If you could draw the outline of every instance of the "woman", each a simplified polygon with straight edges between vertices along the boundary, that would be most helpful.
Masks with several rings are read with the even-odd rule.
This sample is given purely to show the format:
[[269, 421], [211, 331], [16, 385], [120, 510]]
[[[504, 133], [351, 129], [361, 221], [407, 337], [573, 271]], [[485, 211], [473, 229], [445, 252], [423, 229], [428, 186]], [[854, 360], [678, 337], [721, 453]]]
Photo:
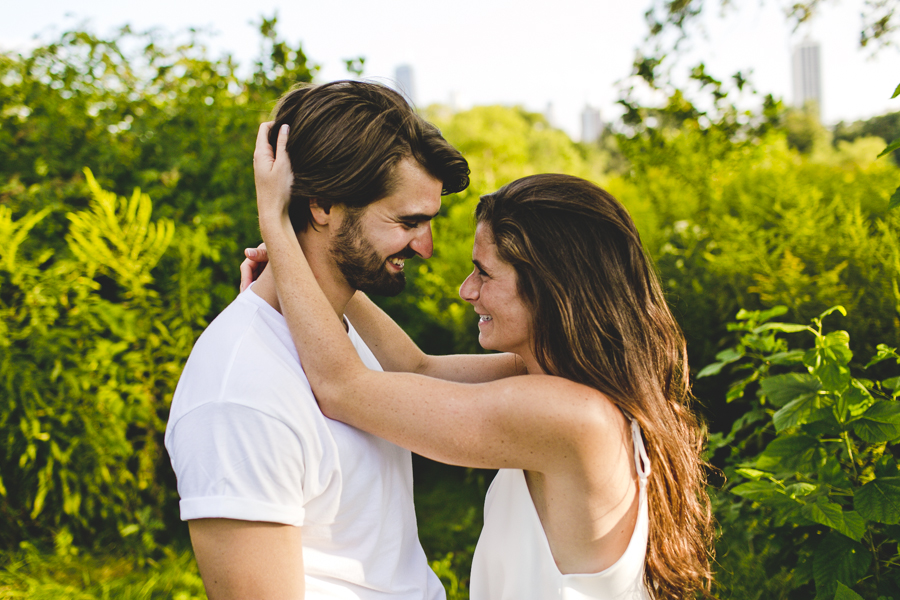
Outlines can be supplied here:
[[479, 313], [479, 340], [483, 348], [513, 353], [522, 360], [526, 374], [481, 384], [458, 383], [411, 374], [370, 371], [363, 366], [308, 267], [287, 216], [291, 179], [284, 128], [279, 132], [277, 160], [263, 135], [257, 145], [255, 164], [261, 229], [278, 287], [280, 303], [313, 390], [325, 414], [435, 460], [470, 467], [501, 469], [487, 494], [484, 529], [475, 552], [470, 588], [472, 600], [548, 598], [684, 598], [709, 588], [711, 518], [704, 485], [700, 430], [687, 405], [690, 398], [685, 346], [627, 211], [605, 191], [586, 181], [565, 175], [538, 175], [519, 180], [482, 198], [477, 208], [472, 274], [463, 282], [459, 293]]

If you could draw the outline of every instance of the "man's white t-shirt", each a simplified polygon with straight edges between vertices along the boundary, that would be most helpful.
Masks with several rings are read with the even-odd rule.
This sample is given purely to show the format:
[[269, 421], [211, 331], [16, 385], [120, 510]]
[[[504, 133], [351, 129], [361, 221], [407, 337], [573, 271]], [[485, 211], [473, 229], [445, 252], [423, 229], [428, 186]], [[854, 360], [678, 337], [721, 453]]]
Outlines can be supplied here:
[[[173, 399], [164, 442], [177, 478], [182, 520], [217, 518], [272, 522], [301, 527], [307, 598], [442, 600], [446, 593], [428, 564], [418, 539], [413, 502], [411, 453], [382, 439], [325, 417], [317, 406], [283, 316], [249, 289], [228, 306], [200, 336], [187, 362]], [[351, 325], [348, 335], [368, 368], [381, 370], [380, 365]]]

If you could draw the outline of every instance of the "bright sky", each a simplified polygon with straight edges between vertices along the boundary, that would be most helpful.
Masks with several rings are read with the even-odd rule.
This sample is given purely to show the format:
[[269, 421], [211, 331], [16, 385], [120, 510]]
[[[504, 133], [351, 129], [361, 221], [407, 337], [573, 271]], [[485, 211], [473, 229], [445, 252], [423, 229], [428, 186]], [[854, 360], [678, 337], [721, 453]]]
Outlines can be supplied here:
[[[293, 44], [300, 41], [310, 60], [321, 65], [320, 81], [347, 77], [343, 59], [366, 56], [365, 76], [392, 81], [397, 65], [410, 64], [414, 73], [417, 104], [453, 103], [462, 108], [477, 104], [518, 104], [543, 113], [551, 103], [555, 123], [577, 139], [580, 135], [580, 113], [587, 102], [600, 109], [604, 121], [618, 117], [616, 83], [629, 75], [634, 51], [643, 39], [645, 2], [622, 0], [461, 0], [438, 2], [419, 0], [291, 0], [218, 0], [214, 3], [191, 0], [154, 0], [140, 3], [108, 0], [44, 0], [7, 2], [0, 23], [0, 49], [24, 49], [34, 44], [35, 33], [52, 40], [53, 34], [86, 23], [96, 33], [105, 34], [128, 22], [136, 30], [157, 26], [174, 32], [191, 26], [208, 28], [216, 32], [210, 43], [216, 54], [229, 52], [246, 65], [259, 53], [259, 36], [253, 23], [278, 11], [280, 35]], [[753, 72], [751, 80], [758, 90], [791, 100], [791, 46], [808, 34], [822, 44], [823, 122], [849, 121], [900, 109], [900, 99], [889, 99], [900, 78], [900, 50], [884, 49], [872, 60], [869, 51], [858, 50], [859, 14], [864, 0], [831, 0], [811, 26], [793, 36], [775, 1], [743, 0], [743, 9], [720, 18], [715, 10], [705, 19], [708, 36], [691, 39], [692, 52], [681, 59], [686, 66], [705, 59], [709, 72], [722, 79], [739, 70]]]

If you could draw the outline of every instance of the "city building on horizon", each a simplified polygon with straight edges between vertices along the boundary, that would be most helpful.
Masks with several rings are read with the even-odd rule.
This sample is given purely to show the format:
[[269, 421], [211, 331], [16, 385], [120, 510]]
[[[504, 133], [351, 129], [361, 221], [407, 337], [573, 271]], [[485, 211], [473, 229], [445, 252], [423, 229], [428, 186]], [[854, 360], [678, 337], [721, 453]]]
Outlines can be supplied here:
[[820, 43], [807, 39], [794, 47], [793, 52], [793, 67], [792, 71], [793, 85], [793, 103], [795, 107], [800, 108], [811, 107], [817, 117], [819, 116], [822, 102], [821, 82]]
[[416, 106], [416, 98], [413, 69], [410, 64], [403, 64], [396, 67], [395, 72], [395, 80], [398, 91], [403, 94], [412, 105]]
[[600, 138], [602, 131], [602, 123], [600, 110], [591, 106], [587, 103], [581, 113], [581, 143], [591, 143], [595, 142]]
[[556, 113], [555, 108], [552, 101], [548, 101], [545, 109], [543, 113], [544, 118], [550, 126], [554, 128], [558, 127]]

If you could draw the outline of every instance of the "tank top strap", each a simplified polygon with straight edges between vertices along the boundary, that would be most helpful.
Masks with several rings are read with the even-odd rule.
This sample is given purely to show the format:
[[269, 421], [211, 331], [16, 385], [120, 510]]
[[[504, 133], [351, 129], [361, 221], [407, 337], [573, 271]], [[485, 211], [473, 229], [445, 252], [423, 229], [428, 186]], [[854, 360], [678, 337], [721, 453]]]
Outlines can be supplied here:
[[642, 437], [640, 427], [635, 419], [626, 413], [626, 417], [629, 418], [631, 427], [634, 452], [635, 467], [642, 485], [645, 484], [651, 472], [651, 465]]

